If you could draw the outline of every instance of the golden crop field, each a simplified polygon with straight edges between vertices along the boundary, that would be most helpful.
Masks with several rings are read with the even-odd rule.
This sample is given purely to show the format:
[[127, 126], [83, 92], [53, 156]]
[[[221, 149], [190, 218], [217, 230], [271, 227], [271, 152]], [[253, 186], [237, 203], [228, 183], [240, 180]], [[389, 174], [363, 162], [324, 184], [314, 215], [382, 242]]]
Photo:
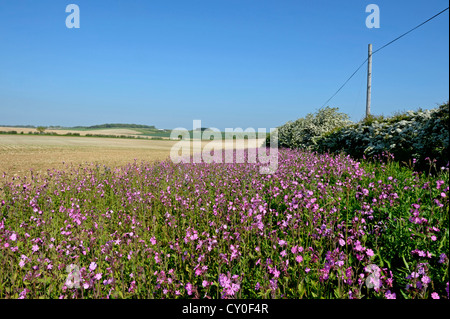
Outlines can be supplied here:
[[[83, 165], [93, 163], [110, 167], [120, 166], [135, 161], [146, 161], [153, 162], [169, 158], [171, 147], [180, 142], [165, 140], [128, 139], [62, 136], [30, 135], [0, 135], [0, 173], [6, 172], [10, 175], [27, 175], [31, 172], [43, 172], [49, 169], [63, 169], [65, 165]], [[213, 141], [226, 148], [239, 147], [238, 143], [234, 145], [229, 141], [222, 145], [222, 141]], [[203, 140], [202, 147], [211, 142]], [[257, 140], [259, 146], [263, 140]], [[193, 152], [201, 151], [197, 148]], [[187, 140], [182, 143], [189, 143]]]

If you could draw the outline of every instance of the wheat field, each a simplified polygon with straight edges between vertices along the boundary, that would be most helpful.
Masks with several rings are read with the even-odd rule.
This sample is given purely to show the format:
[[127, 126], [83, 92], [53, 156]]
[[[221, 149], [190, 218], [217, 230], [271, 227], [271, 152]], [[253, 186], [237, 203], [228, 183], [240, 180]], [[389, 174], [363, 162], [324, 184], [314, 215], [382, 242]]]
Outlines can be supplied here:
[[[33, 135], [0, 135], [0, 173], [6, 173], [10, 175], [29, 175], [31, 170], [35, 172], [43, 172], [49, 169], [62, 169], [67, 165], [83, 165], [93, 163], [110, 167], [125, 165], [135, 160], [153, 162], [163, 160], [169, 157], [171, 148], [179, 141], [161, 140], [150, 140], [84, 137]], [[239, 148], [243, 146], [228, 141], [222, 144], [222, 141], [202, 141], [202, 147], [209, 143], [220, 143], [218, 147], [229, 148]], [[261, 145], [262, 140], [257, 140], [255, 145]], [[201, 151], [197, 146], [192, 152]], [[190, 143], [188, 140], [180, 143]], [[246, 141], [244, 148], [248, 145]]]

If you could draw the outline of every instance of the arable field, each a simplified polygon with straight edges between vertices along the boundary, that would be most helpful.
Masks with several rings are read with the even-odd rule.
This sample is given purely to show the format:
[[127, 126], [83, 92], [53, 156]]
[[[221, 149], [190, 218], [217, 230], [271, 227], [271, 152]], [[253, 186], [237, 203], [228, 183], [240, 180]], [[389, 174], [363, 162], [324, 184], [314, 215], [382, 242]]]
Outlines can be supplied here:
[[[70, 133], [77, 133], [83, 136], [87, 134], [110, 135], [119, 135], [132, 136], [136, 137], [142, 134], [140, 131], [132, 129], [120, 128], [113, 128], [109, 129], [94, 129], [90, 130], [86, 129], [85, 130], [67, 129], [46, 129], [45, 132], [50, 133], [55, 133], [60, 135], [64, 135]], [[24, 133], [24, 134], [35, 133], [38, 131], [34, 128], [10, 127], [0, 127], [0, 131], [7, 132], [15, 131], [19, 134]]]
[[[0, 135], [0, 173], [6, 172], [11, 174], [24, 175], [29, 173], [31, 168], [35, 172], [40, 172], [50, 169], [61, 169], [67, 164], [77, 165], [91, 163], [113, 167], [127, 164], [135, 160], [152, 162], [168, 158], [172, 147], [178, 141], [163, 140], [129, 139], [82, 137], [34, 135], [22, 135]], [[224, 148], [233, 148], [229, 141], [223, 144]], [[257, 141], [259, 147], [263, 143], [263, 139]], [[202, 141], [203, 146], [211, 142]], [[222, 141], [217, 141], [218, 145], [222, 146]], [[239, 143], [234, 145], [239, 148]]]

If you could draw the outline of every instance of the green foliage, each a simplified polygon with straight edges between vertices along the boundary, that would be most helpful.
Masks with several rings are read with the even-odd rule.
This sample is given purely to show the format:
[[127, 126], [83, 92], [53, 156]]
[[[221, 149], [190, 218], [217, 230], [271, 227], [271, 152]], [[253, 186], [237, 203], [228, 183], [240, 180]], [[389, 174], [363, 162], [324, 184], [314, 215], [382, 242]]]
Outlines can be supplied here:
[[365, 124], [366, 125], [372, 125], [373, 123], [386, 121], [386, 118], [382, 115], [375, 115], [369, 114], [371, 115], [366, 116], [361, 122]]
[[108, 123], [107, 124], [95, 125], [87, 127], [81, 126], [74, 127], [74, 128], [89, 129], [99, 129], [118, 128], [140, 128], [155, 129], [155, 126], [144, 125], [136, 124], [129, 124], [111, 123], [113, 124]]
[[39, 126], [35, 129], [41, 134], [45, 132], [44, 131], [48, 128], [44, 126]]

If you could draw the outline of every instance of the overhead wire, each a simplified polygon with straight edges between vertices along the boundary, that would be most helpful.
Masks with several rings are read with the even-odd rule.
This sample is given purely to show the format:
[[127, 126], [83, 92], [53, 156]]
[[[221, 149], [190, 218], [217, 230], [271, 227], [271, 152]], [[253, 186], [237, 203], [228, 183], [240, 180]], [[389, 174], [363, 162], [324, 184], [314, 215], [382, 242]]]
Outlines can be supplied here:
[[[449, 9], [449, 7], [447, 7], [447, 8], [441, 11], [430, 18], [423, 22], [406, 32], [394, 39], [390, 41], [378, 49], [372, 52], [371, 56], [376, 53], [393, 43], [406, 35], [432, 20]], [[329, 101], [335, 97], [357, 72], [360, 70], [363, 65], [365, 65], [368, 60], [368, 58], [367, 57], [364, 61], [341, 86], [322, 106], [321, 108], [323, 108]]]

